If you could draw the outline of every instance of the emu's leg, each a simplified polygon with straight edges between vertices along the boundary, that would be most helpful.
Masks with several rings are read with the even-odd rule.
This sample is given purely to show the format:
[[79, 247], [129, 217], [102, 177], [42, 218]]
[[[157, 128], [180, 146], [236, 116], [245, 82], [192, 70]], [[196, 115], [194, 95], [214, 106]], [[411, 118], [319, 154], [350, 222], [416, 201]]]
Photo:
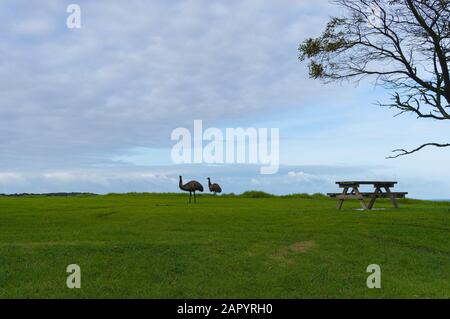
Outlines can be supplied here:
[[189, 194], [190, 192], [189, 203], [191, 203], [191, 201], [192, 193], [190, 191]]

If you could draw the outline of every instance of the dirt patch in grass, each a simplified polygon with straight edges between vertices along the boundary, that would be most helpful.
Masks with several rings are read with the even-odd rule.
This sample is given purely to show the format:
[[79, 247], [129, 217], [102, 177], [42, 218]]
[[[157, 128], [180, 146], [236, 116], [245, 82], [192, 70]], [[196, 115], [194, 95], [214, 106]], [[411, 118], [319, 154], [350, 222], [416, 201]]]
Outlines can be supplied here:
[[119, 213], [116, 211], [113, 211], [104, 213], [97, 214], [98, 219], [99, 218], [103, 218]]
[[302, 253], [306, 252], [315, 246], [315, 241], [302, 241], [304, 242], [299, 242], [295, 243], [289, 247], [291, 251], [295, 252], [296, 253]]
[[290, 252], [293, 253], [304, 253], [315, 247], [316, 245], [315, 241], [311, 240], [312, 241], [307, 241], [297, 242], [289, 246], [286, 246], [281, 248], [272, 256], [276, 257], [286, 257]]

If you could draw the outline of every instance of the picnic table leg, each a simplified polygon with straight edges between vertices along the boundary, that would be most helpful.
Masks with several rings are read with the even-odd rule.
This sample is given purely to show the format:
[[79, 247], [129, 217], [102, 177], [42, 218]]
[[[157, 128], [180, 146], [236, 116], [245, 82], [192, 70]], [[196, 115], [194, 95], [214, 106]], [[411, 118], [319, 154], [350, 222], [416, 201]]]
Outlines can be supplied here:
[[384, 187], [386, 191], [386, 192], [391, 200], [392, 204], [393, 204], [394, 208], [398, 208], [398, 204], [396, 198], [391, 192], [389, 187]]
[[353, 187], [352, 193], [353, 192], [360, 197], [359, 200], [361, 205], [364, 210], [367, 210], [368, 209], [361, 193], [359, 192], [358, 187]]
[[377, 186], [371, 199], [369, 203], [368, 208], [370, 211], [373, 207], [375, 202], [378, 197], [378, 193], [379, 194], [382, 192], [380, 188], [380, 187]]
[[[339, 211], [342, 207], [344, 200], [345, 199], [339, 199], [337, 203], [337, 208]], [[346, 195], [348, 191], [349, 187], [344, 187], [342, 194], [342, 195]]]

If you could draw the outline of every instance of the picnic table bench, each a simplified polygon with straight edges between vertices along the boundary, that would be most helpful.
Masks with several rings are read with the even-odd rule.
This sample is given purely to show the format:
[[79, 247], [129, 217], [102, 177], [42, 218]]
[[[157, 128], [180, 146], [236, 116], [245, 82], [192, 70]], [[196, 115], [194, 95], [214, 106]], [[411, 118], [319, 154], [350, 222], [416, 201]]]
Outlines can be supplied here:
[[[339, 181], [335, 183], [339, 185], [339, 187], [343, 189], [341, 193], [327, 193], [328, 197], [337, 198], [337, 209], [341, 209], [343, 204], [345, 200], [350, 199], [358, 199], [361, 205], [364, 210], [371, 210], [373, 207], [377, 198], [389, 198], [395, 208], [398, 208], [397, 198], [403, 198], [409, 193], [405, 192], [392, 192], [391, 190], [397, 182], [393, 181]], [[373, 185], [375, 191], [371, 192], [360, 192], [359, 187], [361, 185]], [[367, 205], [364, 199], [371, 199]]]

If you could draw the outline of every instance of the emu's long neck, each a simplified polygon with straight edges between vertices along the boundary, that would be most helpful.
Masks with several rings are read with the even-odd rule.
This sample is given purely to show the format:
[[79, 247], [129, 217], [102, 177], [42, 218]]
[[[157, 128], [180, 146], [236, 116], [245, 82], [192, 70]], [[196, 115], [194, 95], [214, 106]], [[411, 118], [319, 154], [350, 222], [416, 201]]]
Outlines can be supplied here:
[[179, 184], [179, 188], [182, 189], [183, 189], [182, 178], [180, 175]]

